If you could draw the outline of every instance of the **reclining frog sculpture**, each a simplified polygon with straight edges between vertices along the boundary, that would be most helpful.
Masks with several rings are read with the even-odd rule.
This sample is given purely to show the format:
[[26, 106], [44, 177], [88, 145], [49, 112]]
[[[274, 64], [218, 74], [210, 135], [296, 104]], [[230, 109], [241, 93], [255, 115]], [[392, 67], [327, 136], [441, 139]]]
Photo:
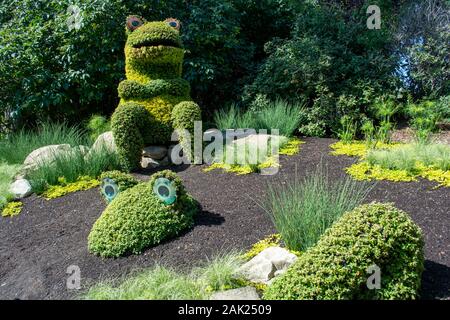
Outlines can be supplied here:
[[190, 86], [188, 82], [181, 78], [184, 53], [180, 32], [180, 22], [171, 18], [163, 22], [147, 22], [138, 16], [130, 16], [127, 20], [127, 30], [128, 36], [125, 48], [126, 78], [118, 87], [120, 103], [112, 117], [111, 124], [122, 168], [127, 172], [139, 168], [143, 148], [147, 145], [168, 145], [171, 140], [172, 133], [177, 129], [192, 131], [194, 126], [194, 121], [201, 121], [201, 112], [199, 106], [193, 102], [190, 96]]
[[130, 175], [115, 172], [111, 172], [103, 174], [102, 192], [108, 205], [93, 226], [88, 238], [88, 248], [91, 253], [107, 258], [115, 258], [131, 254], [140, 254], [150, 247], [155, 246], [176, 236], [190, 229], [194, 224], [194, 218], [199, 209], [199, 204], [192, 196], [188, 194], [179, 177], [172, 171], [166, 170], [155, 173], [148, 182], [139, 182]]

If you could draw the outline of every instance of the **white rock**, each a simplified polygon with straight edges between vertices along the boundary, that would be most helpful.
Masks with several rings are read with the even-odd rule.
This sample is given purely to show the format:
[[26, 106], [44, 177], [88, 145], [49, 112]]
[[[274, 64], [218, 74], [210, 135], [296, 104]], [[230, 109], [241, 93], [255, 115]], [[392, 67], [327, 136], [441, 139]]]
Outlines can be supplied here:
[[267, 284], [275, 275], [276, 269], [270, 260], [268, 260], [265, 258], [256, 256], [244, 265], [239, 269], [239, 273], [243, 276], [248, 280], [255, 283], [262, 283]]
[[168, 152], [168, 148], [164, 146], [147, 146], [149, 147], [145, 147], [143, 151], [143, 156], [146, 157], [151, 158], [155, 160], [160, 160], [165, 158]]
[[278, 271], [286, 271], [288, 267], [296, 261], [298, 257], [287, 250], [283, 248], [279, 247], [269, 247], [260, 253], [261, 256], [264, 257], [272, 262], [277, 270]]
[[20, 179], [11, 184], [10, 189], [10, 191], [17, 200], [25, 198], [32, 194], [32, 188], [28, 180], [24, 179]]
[[63, 144], [61, 145], [51, 145], [40, 148], [35, 150], [27, 156], [24, 162], [24, 166], [27, 168], [34, 167], [38, 166], [43, 163], [52, 163], [57, 156], [67, 152], [71, 152], [71, 147], [67, 144]]
[[240, 288], [236, 289], [218, 292], [214, 293], [211, 297], [210, 300], [220, 300], [224, 301], [241, 300], [261, 300], [255, 288], [250, 286], [248, 287]]
[[98, 150], [102, 148], [106, 148], [108, 150], [113, 153], [117, 152], [116, 143], [115, 145], [115, 140], [111, 131], [103, 133], [99, 136], [95, 142], [92, 147], [93, 150]]
[[248, 280], [252, 282], [259, 283], [269, 284], [273, 278], [285, 272], [291, 264], [297, 260], [297, 256], [291, 253], [287, 250], [280, 247], [269, 247], [260, 253], [241, 267], [238, 272]]
[[283, 136], [279, 136], [266, 134], [250, 134], [252, 135], [244, 136], [233, 141], [232, 142], [233, 144], [238, 145], [259, 146], [257, 147], [269, 146], [269, 140], [272, 146], [276, 141], [280, 145], [288, 141], [288, 138]]

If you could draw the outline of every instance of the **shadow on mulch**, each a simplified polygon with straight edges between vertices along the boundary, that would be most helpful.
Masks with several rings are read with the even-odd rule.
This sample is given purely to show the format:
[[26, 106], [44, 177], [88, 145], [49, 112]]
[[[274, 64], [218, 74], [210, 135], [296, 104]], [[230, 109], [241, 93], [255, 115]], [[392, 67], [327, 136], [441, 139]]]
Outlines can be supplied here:
[[422, 279], [421, 298], [426, 300], [437, 299], [449, 299], [450, 291], [450, 266], [445, 265], [428, 260], [425, 260], [425, 270]]
[[[146, 250], [143, 254], [115, 259], [103, 259], [90, 254], [87, 249], [87, 237], [93, 225], [106, 207], [98, 189], [75, 193], [50, 201], [34, 196], [24, 200], [24, 209], [21, 215], [10, 219], [0, 219], [0, 299], [65, 299], [76, 298], [81, 293], [67, 290], [67, 268], [73, 264], [80, 268], [83, 288], [104, 279], [119, 278], [137, 270], [160, 264], [183, 270], [187, 270], [213, 256], [228, 250], [247, 250], [255, 243], [276, 231], [269, 217], [257, 203], [265, 198], [268, 184], [283, 184], [297, 176], [302, 179], [322, 161], [329, 166], [330, 181], [345, 177], [344, 168], [356, 161], [352, 158], [330, 156], [329, 144], [336, 140], [328, 139], [306, 138], [300, 154], [290, 157], [281, 157], [281, 170], [276, 176], [263, 176], [256, 174], [241, 176], [214, 171], [207, 173], [203, 172], [205, 166], [177, 167], [170, 168], [178, 173], [189, 193], [198, 199], [202, 210], [196, 218], [194, 227], [178, 237]], [[422, 229], [425, 237], [426, 272], [424, 273], [422, 295], [423, 299], [450, 298], [450, 258], [448, 250], [450, 246], [450, 191], [444, 188], [433, 190], [434, 183], [425, 181], [418, 183], [400, 183], [378, 182], [370, 194], [368, 201], [392, 202], [401, 209], [405, 210]], [[157, 170], [145, 170], [135, 175], [146, 181]]]

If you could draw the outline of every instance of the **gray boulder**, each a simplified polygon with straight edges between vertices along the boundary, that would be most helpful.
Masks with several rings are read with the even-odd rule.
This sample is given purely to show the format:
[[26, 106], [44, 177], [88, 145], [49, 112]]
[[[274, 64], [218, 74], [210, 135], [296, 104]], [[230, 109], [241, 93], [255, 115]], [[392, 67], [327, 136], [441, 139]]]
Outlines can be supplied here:
[[297, 260], [297, 256], [285, 249], [280, 247], [269, 247], [260, 253], [241, 267], [238, 272], [251, 282], [269, 284], [273, 278], [285, 272], [291, 264], [292, 264]]
[[161, 166], [166, 166], [170, 164], [168, 157], [166, 156], [164, 159], [160, 160], [156, 160], [151, 158], [143, 157], [141, 160], [141, 164], [142, 168], [147, 169], [157, 168]]
[[149, 158], [151, 158], [155, 160], [161, 160], [165, 158], [168, 152], [168, 148], [164, 146], [147, 146], [149, 147], [145, 147], [143, 151], [143, 156]]
[[54, 161], [56, 157], [60, 155], [71, 151], [70, 145], [66, 144], [60, 145], [51, 145], [39, 148], [30, 153], [25, 160], [24, 163], [25, 168], [31, 168], [36, 167], [44, 163], [50, 163]]
[[107, 149], [108, 150], [112, 153], [116, 153], [118, 151], [117, 150], [114, 137], [112, 131], [110, 131], [102, 134], [98, 137], [92, 147], [92, 150], [99, 150], [103, 148]]

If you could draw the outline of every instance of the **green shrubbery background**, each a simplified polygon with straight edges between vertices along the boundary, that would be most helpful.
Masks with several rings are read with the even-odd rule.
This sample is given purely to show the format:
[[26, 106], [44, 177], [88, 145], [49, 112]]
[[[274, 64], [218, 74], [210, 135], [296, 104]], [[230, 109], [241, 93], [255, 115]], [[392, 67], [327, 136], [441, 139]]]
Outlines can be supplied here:
[[[207, 118], [211, 119], [214, 111], [234, 102], [243, 110], [259, 99], [275, 100], [280, 97], [291, 102], [305, 101], [307, 108], [299, 128], [302, 134], [320, 136], [334, 134], [340, 126], [339, 119], [346, 114], [359, 123], [368, 118], [375, 118], [371, 105], [379, 95], [387, 95], [399, 102], [404, 102], [409, 94], [416, 100], [426, 98], [434, 100], [449, 94], [449, 5], [444, 0], [436, 1], [431, 13], [426, 9], [427, 1], [409, 0], [338, 1], [332, 0], [311, 1], [307, 0], [192, 0], [131, 0], [12, 0], [0, 2], [0, 125], [2, 130], [34, 126], [37, 120], [63, 120], [71, 124], [95, 114], [111, 115], [118, 103], [117, 86], [124, 77], [124, 21], [128, 14], [142, 15], [149, 20], [162, 20], [170, 16], [180, 19], [183, 24], [182, 36], [187, 52], [184, 64], [184, 77], [192, 85], [192, 97], [201, 107]], [[382, 14], [382, 30], [369, 30], [366, 26], [368, 4], [379, 4]], [[80, 7], [83, 19], [80, 30], [69, 30], [66, 22], [69, 16], [66, 11], [70, 4]]]

